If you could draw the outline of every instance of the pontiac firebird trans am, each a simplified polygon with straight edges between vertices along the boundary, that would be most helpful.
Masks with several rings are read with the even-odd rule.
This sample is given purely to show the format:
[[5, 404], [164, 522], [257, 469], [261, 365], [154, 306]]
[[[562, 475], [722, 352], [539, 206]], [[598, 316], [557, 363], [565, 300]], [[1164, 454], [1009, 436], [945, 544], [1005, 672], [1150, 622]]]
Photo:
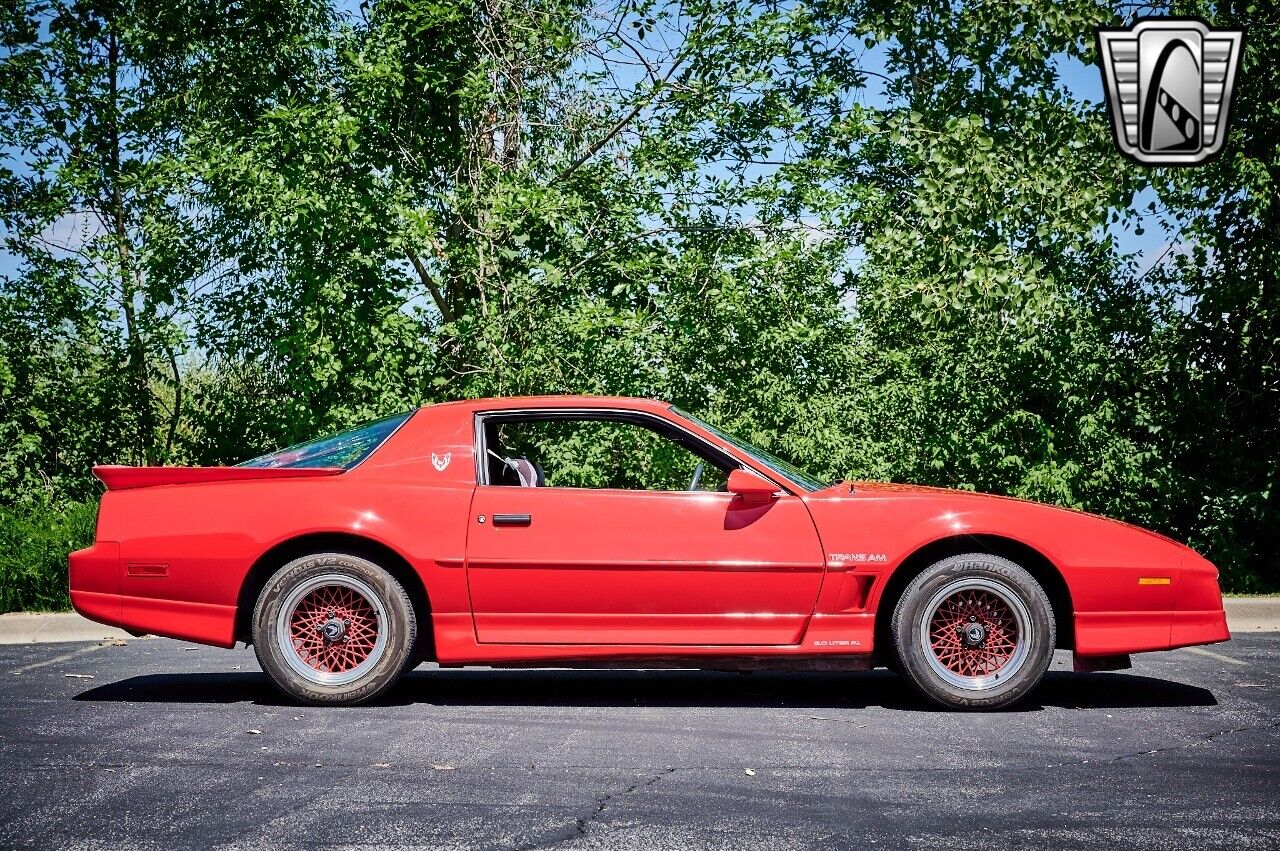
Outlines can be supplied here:
[[896, 669], [927, 697], [950, 707], [991, 708], [1012, 704], [1037, 687], [1056, 647], [1073, 650], [1077, 671], [1127, 668], [1128, 654], [1224, 641], [1229, 637], [1215, 567], [1192, 550], [1157, 534], [1101, 517], [1009, 498], [895, 484], [822, 482], [668, 404], [628, 398], [548, 397], [455, 402], [429, 406], [230, 467], [97, 467], [105, 487], [93, 546], [70, 555], [70, 595], [77, 612], [128, 630], [220, 646], [251, 642], [265, 672], [286, 695], [311, 703], [348, 704], [372, 699], [423, 659], [443, 665], [863, 669], [877, 663]]

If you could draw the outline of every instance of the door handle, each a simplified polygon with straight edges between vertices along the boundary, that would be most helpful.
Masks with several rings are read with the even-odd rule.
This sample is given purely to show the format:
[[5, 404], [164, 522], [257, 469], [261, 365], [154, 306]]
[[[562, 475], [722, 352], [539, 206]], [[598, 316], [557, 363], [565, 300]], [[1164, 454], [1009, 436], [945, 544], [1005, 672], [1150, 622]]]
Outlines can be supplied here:
[[493, 514], [492, 519], [494, 526], [530, 526], [532, 518], [530, 514]]

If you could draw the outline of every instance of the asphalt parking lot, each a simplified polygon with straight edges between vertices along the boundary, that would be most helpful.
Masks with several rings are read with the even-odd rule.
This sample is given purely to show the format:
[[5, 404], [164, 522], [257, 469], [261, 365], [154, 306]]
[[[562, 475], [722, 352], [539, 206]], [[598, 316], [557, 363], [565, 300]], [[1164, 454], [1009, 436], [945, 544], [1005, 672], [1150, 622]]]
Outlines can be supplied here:
[[23, 848], [373, 848], [869, 848], [1280, 848], [1280, 633], [1248, 635], [1210, 649], [1139, 655], [1131, 672], [1076, 675], [1064, 653], [1033, 700], [1014, 713], [960, 714], [931, 709], [892, 674], [740, 674], [687, 671], [597, 672], [418, 669], [377, 706], [332, 709], [300, 708], [283, 703], [260, 672], [251, 650], [215, 650], [165, 640], [0, 646], [0, 846]]

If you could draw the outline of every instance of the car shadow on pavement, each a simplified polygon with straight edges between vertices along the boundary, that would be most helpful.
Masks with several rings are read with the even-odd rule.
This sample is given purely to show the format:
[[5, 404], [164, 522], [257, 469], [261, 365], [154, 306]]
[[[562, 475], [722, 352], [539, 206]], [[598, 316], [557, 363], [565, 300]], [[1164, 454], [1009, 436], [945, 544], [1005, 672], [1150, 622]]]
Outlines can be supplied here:
[[[882, 708], [920, 711], [936, 708], [916, 694], [903, 679], [885, 670], [854, 674], [757, 672], [750, 674], [689, 670], [510, 670], [425, 668], [412, 672], [373, 705], [597, 707], [631, 707]], [[1140, 675], [1120, 673], [1076, 673], [1052, 671], [1037, 690], [1013, 711], [1035, 711], [1047, 707], [1091, 709], [1209, 706], [1218, 704], [1212, 692], [1202, 687]], [[88, 689], [74, 698], [81, 701], [195, 704], [254, 703], [264, 705], [288, 705], [263, 674], [254, 672], [142, 675]]]

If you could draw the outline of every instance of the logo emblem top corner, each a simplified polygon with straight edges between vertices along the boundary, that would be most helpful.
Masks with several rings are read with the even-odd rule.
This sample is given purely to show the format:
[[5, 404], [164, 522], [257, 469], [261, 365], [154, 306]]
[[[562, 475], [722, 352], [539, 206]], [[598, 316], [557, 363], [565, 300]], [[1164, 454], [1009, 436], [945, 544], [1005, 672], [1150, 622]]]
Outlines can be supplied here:
[[1146, 18], [1126, 28], [1097, 28], [1096, 36], [1106, 98], [1110, 110], [1114, 139], [1121, 152], [1139, 163], [1154, 165], [1196, 165], [1219, 153], [1226, 140], [1232, 94], [1243, 45], [1243, 30], [1214, 29], [1198, 19]]

